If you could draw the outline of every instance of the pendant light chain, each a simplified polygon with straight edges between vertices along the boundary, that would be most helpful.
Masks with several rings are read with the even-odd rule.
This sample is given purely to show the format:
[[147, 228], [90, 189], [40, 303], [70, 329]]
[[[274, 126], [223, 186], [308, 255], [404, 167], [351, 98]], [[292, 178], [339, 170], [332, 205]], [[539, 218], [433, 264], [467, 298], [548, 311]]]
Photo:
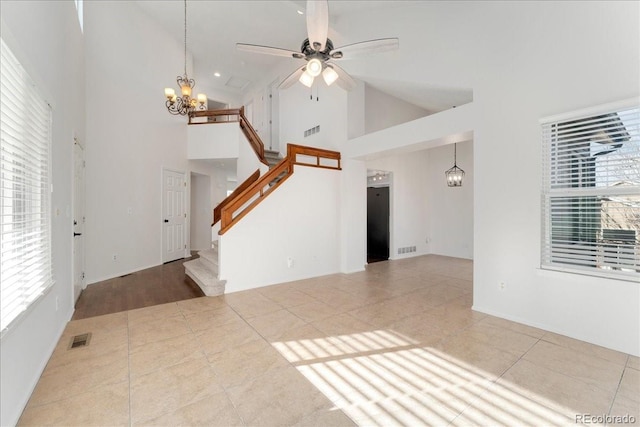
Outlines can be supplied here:
[[195, 86], [195, 80], [188, 77], [187, 72], [187, 0], [184, 0], [184, 75], [177, 77], [176, 81], [180, 90], [180, 96], [177, 95], [174, 89], [170, 88], [165, 88], [165, 94], [166, 100], [165, 104], [170, 114], [175, 115], [190, 115], [192, 111], [206, 109], [206, 105], [207, 99], [205, 94], [200, 93], [194, 98], [192, 91]]
[[185, 0], [184, 3], [184, 69], [185, 77], [187, 74], [187, 1]]

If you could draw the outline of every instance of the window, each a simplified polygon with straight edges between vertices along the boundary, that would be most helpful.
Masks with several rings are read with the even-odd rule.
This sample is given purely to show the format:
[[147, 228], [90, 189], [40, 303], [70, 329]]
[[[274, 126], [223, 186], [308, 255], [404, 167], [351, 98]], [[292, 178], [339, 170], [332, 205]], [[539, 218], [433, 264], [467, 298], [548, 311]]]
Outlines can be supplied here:
[[640, 280], [640, 111], [637, 101], [613, 105], [542, 121], [543, 153], [542, 221], [543, 234], [541, 259], [542, 267], [557, 268], [610, 277]]
[[51, 108], [38, 92], [34, 84], [3, 40], [0, 39], [0, 202], [0, 232], [1, 236], [0, 267], [1, 296], [0, 330], [4, 332], [11, 322], [15, 319], [52, 284], [51, 245], [50, 172]]

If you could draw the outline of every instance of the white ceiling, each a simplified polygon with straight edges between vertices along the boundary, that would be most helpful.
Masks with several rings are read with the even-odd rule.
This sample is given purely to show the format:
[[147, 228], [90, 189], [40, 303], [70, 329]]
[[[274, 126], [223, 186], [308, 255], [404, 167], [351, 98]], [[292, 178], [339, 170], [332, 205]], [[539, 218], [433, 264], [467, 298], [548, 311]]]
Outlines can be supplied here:
[[[285, 64], [289, 61], [291, 72], [301, 64], [300, 60], [237, 51], [235, 46], [238, 42], [270, 46], [299, 51], [301, 43], [306, 37], [306, 16], [297, 12], [305, 12], [306, 0], [233, 1], [209, 0], [192, 1], [187, 2], [187, 48], [194, 56], [195, 70], [192, 76], [199, 82], [204, 82], [206, 86], [232, 92], [239, 93], [253, 82], [261, 80], [268, 71], [277, 68], [290, 69]], [[370, 79], [365, 76], [353, 76], [366, 82], [381, 91], [405, 100], [433, 112], [439, 111], [469, 102], [472, 95], [469, 89], [447, 88], [390, 80]], [[184, 2], [180, 0], [136, 0], [136, 4], [180, 43], [184, 43]], [[336, 22], [348, 22], [349, 15], [377, 9], [406, 7], [414, 2], [400, 1], [369, 1], [329, 0], [330, 19], [329, 36], [336, 46], [359, 42], [364, 40], [343, 40], [331, 25]], [[176, 73], [180, 73], [184, 64], [176, 64]], [[231, 78], [235, 84], [236, 88], [226, 85]], [[213, 77], [215, 72], [221, 73], [221, 78]], [[365, 56], [361, 61], [367, 61]]]

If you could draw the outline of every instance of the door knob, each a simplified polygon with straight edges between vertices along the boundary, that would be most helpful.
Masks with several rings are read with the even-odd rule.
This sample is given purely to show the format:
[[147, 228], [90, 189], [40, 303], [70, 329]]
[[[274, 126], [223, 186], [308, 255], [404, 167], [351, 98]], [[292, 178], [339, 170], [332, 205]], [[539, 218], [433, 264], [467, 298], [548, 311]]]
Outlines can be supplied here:
[[79, 236], [83, 235], [81, 234], [83, 233], [78, 233], [74, 232], [73, 235], [74, 237]]
[[168, 219], [164, 219], [164, 223], [168, 223], [170, 221]]

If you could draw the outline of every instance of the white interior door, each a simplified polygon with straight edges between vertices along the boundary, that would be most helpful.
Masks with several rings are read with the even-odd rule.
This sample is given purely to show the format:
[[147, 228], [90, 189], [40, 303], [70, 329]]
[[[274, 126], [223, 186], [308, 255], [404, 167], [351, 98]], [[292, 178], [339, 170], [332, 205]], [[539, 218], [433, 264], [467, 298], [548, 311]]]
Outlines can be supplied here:
[[185, 258], [186, 248], [186, 181], [184, 173], [163, 169], [163, 263]]
[[85, 168], [84, 151], [77, 139], [74, 142], [74, 188], [73, 211], [73, 268], [74, 280], [73, 284], [74, 302], [77, 300], [81, 292], [85, 287], [85, 253], [84, 242], [85, 206]]

